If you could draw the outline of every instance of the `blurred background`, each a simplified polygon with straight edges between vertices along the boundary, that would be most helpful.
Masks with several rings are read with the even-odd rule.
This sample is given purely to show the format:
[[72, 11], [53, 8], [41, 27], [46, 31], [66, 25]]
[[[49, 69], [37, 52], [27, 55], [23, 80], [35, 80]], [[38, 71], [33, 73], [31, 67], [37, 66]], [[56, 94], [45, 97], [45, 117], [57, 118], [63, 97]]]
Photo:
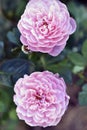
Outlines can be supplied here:
[[[21, 51], [20, 34], [17, 28], [17, 24], [19, 19], [23, 12], [28, 1], [29, 0], [0, 0], [0, 130], [40, 130], [44, 129], [49, 130], [87, 130], [87, 1], [85, 0], [60, 0], [63, 2], [67, 5], [71, 15], [72, 16], [76, 19], [77, 25], [77, 31], [72, 35], [68, 41], [67, 45], [63, 52], [58, 56], [56, 57], [52, 57], [46, 54], [38, 53], [30, 53], [27, 55], [25, 54]], [[33, 72], [34, 71], [41, 71], [43, 70], [49, 70], [55, 73], [59, 73], [65, 79], [67, 86], [67, 92], [70, 96], [71, 97], [69, 107], [62, 119], [60, 123], [55, 127], [39, 128], [41, 127], [31, 127], [25, 124], [24, 121], [19, 121], [19, 120], [16, 115], [16, 107], [13, 102], [13, 93], [14, 85], [18, 78], [22, 77], [25, 73], [29, 74]]]

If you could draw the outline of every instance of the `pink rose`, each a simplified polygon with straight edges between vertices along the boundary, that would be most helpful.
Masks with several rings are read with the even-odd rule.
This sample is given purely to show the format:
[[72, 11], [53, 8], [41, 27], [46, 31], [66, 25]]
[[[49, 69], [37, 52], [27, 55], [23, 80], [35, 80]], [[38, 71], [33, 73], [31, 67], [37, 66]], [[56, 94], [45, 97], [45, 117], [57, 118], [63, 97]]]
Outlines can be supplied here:
[[17, 106], [17, 107], [16, 111], [19, 118], [20, 119], [25, 121], [28, 125], [33, 126], [40, 126], [44, 127], [57, 125], [61, 119], [61, 118], [66, 110], [69, 102], [69, 97], [66, 93], [66, 86], [64, 81], [62, 77], [61, 79], [58, 74], [54, 74], [48, 71], [43, 71], [45, 72], [35, 72], [30, 75], [31, 76], [25, 75], [24, 78], [20, 78], [16, 83], [14, 89], [14, 90], [16, 94], [14, 96], [14, 101]]
[[27, 5], [23, 15], [22, 16], [18, 24], [18, 27], [21, 33], [21, 35], [20, 39], [24, 46], [26, 46], [28, 50], [34, 51], [36, 52], [40, 52], [47, 53], [53, 56], [57, 56], [64, 48], [68, 39], [70, 34], [74, 33], [76, 29], [76, 23], [74, 19], [70, 17], [69, 13], [65, 4], [64, 4], [58, 0], [31, 0]]

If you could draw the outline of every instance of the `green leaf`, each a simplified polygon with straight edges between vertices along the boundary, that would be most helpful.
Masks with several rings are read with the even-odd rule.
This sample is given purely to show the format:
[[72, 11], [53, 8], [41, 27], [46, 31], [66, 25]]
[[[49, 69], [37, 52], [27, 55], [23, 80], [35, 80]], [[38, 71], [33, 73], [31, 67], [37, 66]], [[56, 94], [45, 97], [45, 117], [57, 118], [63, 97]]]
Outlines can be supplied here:
[[10, 102], [9, 103], [10, 99], [10, 98], [7, 92], [8, 91], [4, 91], [6, 90], [0, 88], [0, 112], [3, 112], [1, 113], [6, 112], [7, 109]]
[[87, 92], [87, 84], [83, 85], [83, 86], [82, 90]]
[[14, 86], [13, 85], [11, 79], [11, 75], [8, 75], [10, 74], [0, 72], [0, 85], [10, 87]]
[[4, 56], [4, 45], [3, 41], [0, 41], [0, 61]]
[[27, 1], [23, 0], [21, 0], [21, 3], [19, 0], [17, 7], [15, 14], [16, 14], [16, 17], [20, 18], [20, 17], [23, 13], [27, 3]]
[[18, 43], [20, 43], [20, 33], [18, 29], [19, 28], [13, 28], [13, 32], [15, 36]]
[[83, 84], [82, 90], [79, 94], [79, 103], [82, 107], [83, 106], [87, 105], [87, 84], [85, 84], [84, 86]]
[[75, 18], [77, 24], [77, 28], [75, 33], [74, 34], [74, 39], [76, 39], [75, 42], [77, 41], [81, 41], [78, 39], [85, 39], [83, 38], [87, 37], [87, 13], [86, 9], [84, 5], [79, 3], [80, 4], [77, 4], [77, 0], [67, 0], [69, 1], [67, 5], [68, 5], [68, 8], [70, 12]]
[[16, 130], [17, 129], [18, 121], [16, 120], [12, 120], [8, 119], [5, 124], [4, 126], [6, 129], [4, 130]]
[[[84, 22], [82, 21], [87, 20], [87, 16], [86, 9], [84, 5], [75, 3], [74, 1], [70, 1], [68, 4], [68, 8], [70, 12], [74, 15], [76, 20], [77, 20], [78, 24]], [[79, 11], [78, 9], [79, 6]]]
[[76, 74], [84, 70], [84, 66], [75, 66], [73, 69], [73, 73]]
[[7, 38], [8, 38], [10, 42], [15, 43], [17, 42], [16, 38], [13, 32], [9, 31], [7, 34]]
[[71, 52], [68, 56], [69, 60], [74, 64], [78, 66], [85, 66], [86, 64], [85, 58], [80, 54], [75, 52]]
[[72, 83], [72, 74], [69, 67], [68, 68], [68, 64], [67, 66], [61, 63], [53, 65], [51, 65], [47, 66], [46, 69], [55, 73], [59, 73], [61, 77], [62, 76], [63, 77], [66, 83]]
[[82, 49], [82, 53], [83, 55], [86, 59], [87, 61], [87, 40], [85, 40], [85, 42], [83, 44]]
[[9, 116], [11, 120], [17, 120], [17, 116], [16, 111], [17, 110], [14, 109], [10, 110]]
[[2, 101], [0, 101], [0, 111], [1, 113], [5, 112], [6, 108], [6, 104]]
[[25, 59], [16, 58], [14, 59], [8, 60], [4, 62], [0, 65], [0, 71], [4, 72], [5, 73], [6, 73], [11, 76], [12, 81], [13, 85], [19, 78], [24, 76], [24, 74], [29, 74], [33, 72], [34, 70], [34, 64], [30, 61], [25, 60]]
[[13, 28], [13, 30], [8, 32], [7, 35], [8, 40], [16, 45], [19, 45], [20, 47], [20, 34], [17, 28]]

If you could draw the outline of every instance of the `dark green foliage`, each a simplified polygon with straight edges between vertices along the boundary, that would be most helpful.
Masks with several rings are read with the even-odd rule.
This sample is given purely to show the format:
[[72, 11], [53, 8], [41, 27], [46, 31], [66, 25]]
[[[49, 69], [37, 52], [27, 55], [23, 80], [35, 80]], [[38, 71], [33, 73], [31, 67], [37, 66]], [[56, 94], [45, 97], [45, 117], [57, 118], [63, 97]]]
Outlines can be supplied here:
[[66, 47], [60, 55], [55, 57], [49, 56], [48, 54], [36, 53], [31, 53], [31, 52], [26, 55], [21, 51], [21, 47], [22, 45], [20, 41], [20, 34], [17, 28], [17, 24], [26, 6], [26, 3], [30, 0], [14, 0], [16, 1], [8, 0], [1, 0], [0, 3], [1, 8], [0, 15], [0, 129], [4, 126], [2, 130], [15, 130], [17, 125], [17, 118], [14, 105], [13, 100], [14, 91], [13, 90], [15, 82], [20, 78], [24, 76], [24, 74], [30, 74], [34, 71], [40, 71], [47, 70], [51, 71], [55, 73], [59, 73], [65, 80], [66, 84], [68, 84], [70, 87], [72, 83], [74, 85], [82, 86], [82, 89], [80, 93], [78, 93], [79, 97], [78, 98], [79, 105], [87, 105], [87, 10], [84, 5], [80, 4], [82, 3], [77, 3], [77, 0], [69, 1], [71, 0], [61, 0], [65, 3], [66, 3], [72, 16], [76, 19], [77, 23], [77, 29], [74, 35], [70, 36], [70, 38]]
[[84, 86], [83, 84], [82, 90], [79, 94], [79, 103], [81, 106], [85, 106], [86, 105], [87, 107], [87, 84], [85, 84]]
[[[1, 64], [0, 66], [0, 70], [3, 74], [4, 73], [4, 75], [2, 74], [0, 75], [1, 77], [0, 83], [1, 81], [3, 85], [4, 85], [6, 81], [6, 85], [8, 81], [8, 83], [11, 82], [14, 84], [19, 78], [20, 78], [24, 76], [24, 74], [29, 74], [33, 72], [34, 70], [34, 64], [31, 62], [27, 60], [23, 59], [21, 59], [17, 58], [17, 59], [8, 60]], [[12, 83], [10, 83], [9, 86], [12, 86], [10, 84]]]
[[68, 56], [69, 60], [74, 64], [80, 66], [85, 66], [86, 64], [86, 62], [83, 56], [78, 53], [74, 52], [71, 52]]
[[0, 61], [3, 57], [4, 59], [4, 44], [1, 40], [0, 42]]
[[20, 42], [20, 34], [17, 28], [13, 28], [13, 30], [8, 32], [7, 35], [7, 37], [9, 41], [10, 42], [14, 43], [16, 45], [20, 46], [21, 45]]
[[83, 43], [82, 49], [82, 53], [86, 61], [87, 64], [87, 41], [86, 39]]

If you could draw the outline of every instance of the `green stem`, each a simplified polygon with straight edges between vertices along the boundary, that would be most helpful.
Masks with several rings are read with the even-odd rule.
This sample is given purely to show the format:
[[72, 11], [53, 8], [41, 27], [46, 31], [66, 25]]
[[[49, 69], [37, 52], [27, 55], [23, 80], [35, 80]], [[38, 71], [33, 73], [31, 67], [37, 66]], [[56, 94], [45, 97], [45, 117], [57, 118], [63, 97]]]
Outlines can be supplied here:
[[82, 79], [87, 82], [87, 78], [82, 74], [84, 73], [78, 73], [77, 75]]

